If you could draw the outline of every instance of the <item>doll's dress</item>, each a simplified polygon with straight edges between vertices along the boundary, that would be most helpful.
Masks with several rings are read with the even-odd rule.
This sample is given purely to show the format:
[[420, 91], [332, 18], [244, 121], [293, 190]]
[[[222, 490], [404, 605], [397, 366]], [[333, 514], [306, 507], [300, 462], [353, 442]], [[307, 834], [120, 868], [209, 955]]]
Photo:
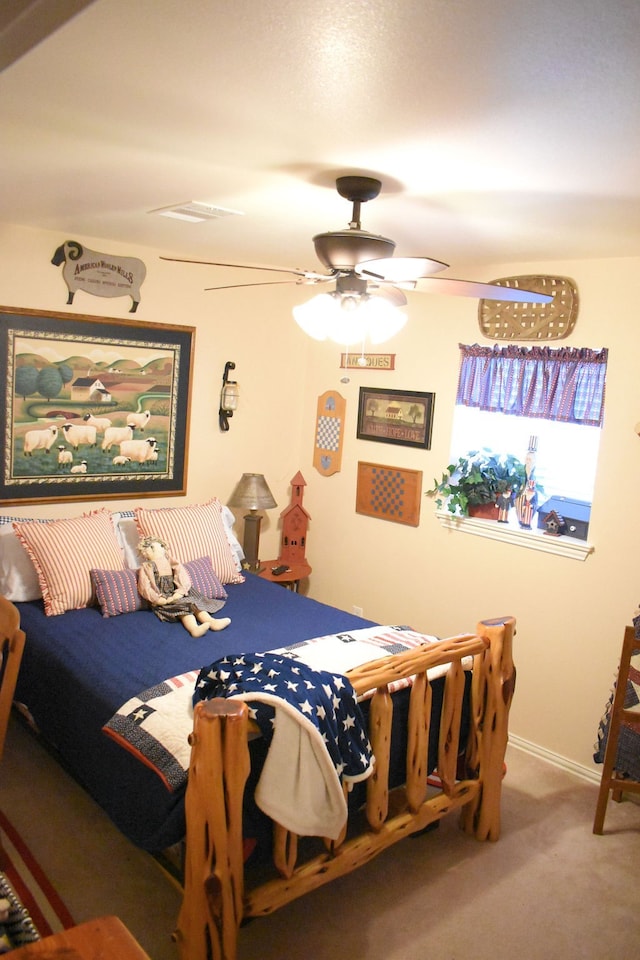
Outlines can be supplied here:
[[[192, 586], [184, 597], [165, 605], [151, 607], [153, 611], [160, 620], [167, 622], [177, 622], [189, 614], [196, 614], [202, 610], [212, 614], [220, 610], [224, 606], [225, 600], [208, 598], [203, 595]], [[175, 590], [175, 582], [172, 575], [160, 575], [155, 564], [153, 564], [154, 578], [158, 592], [165, 596], [171, 596]]]

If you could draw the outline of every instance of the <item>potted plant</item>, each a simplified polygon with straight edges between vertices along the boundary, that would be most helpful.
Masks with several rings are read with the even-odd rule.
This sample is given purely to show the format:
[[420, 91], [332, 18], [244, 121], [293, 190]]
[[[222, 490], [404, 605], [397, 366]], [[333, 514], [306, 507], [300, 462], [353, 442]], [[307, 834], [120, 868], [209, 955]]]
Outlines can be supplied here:
[[440, 480], [434, 479], [434, 487], [427, 491], [427, 495], [434, 497], [438, 508], [446, 507], [449, 512], [465, 516], [473, 515], [505, 520], [508, 509], [527, 482], [524, 463], [511, 454], [497, 454], [486, 447], [459, 457], [457, 461], [448, 465]]

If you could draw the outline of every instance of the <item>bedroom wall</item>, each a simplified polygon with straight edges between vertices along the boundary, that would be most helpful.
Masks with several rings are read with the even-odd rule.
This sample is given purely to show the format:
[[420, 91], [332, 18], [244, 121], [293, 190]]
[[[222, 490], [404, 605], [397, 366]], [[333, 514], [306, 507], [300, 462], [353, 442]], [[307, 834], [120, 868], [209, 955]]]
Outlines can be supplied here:
[[[171, 255], [174, 250], [121, 246], [96, 237], [78, 237], [83, 244], [99, 251], [140, 257], [148, 268], [136, 314], [130, 314], [130, 297], [108, 299], [77, 292], [72, 306], [66, 306], [67, 291], [60, 268], [49, 263], [54, 251], [63, 239], [59, 234], [0, 224], [1, 271], [0, 276], [0, 301], [2, 305], [141, 321], [190, 325], [196, 328], [192, 392], [187, 502], [198, 502], [215, 494], [226, 501], [243, 472], [264, 472], [279, 502], [285, 501], [289, 480], [298, 468], [298, 441], [302, 408], [299, 401], [305, 378], [304, 360], [309, 348], [308, 340], [290, 320], [290, 295], [284, 304], [280, 288], [274, 289], [268, 303], [260, 289], [240, 292], [239, 298], [228, 291], [203, 292], [209, 278], [205, 269], [160, 261], [160, 255]], [[230, 422], [230, 431], [223, 435], [218, 428], [218, 409], [225, 361], [235, 361], [233, 376], [240, 383], [240, 408]], [[38, 512], [47, 516], [65, 516], [85, 505], [63, 503], [38, 506]], [[149, 499], [149, 505], [176, 505], [176, 497]], [[265, 519], [265, 537], [277, 519], [278, 512]], [[33, 507], [11, 508], [11, 512], [32, 515]], [[114, 508], [132, 506], [133, 501], [114, 501]]]
[[[425, 490], [447, 463], [458, 369], [458, 343], [488, 342], [479, 335], [476, 302], [434, 297], [412, 297], [409, 324], [388, 348], [397, 354], [394, 373], [353, 375], [343, 391], [348, 401], [347, 447], [341, 474], [314, 483], [307, 501], [314, 520], [311, 526], [312, 592], [348, 609], [359, 604], [366, 615], [383, 622], [409, 622], [421, 630], [444, 635], [472, 627], [478, 619], [512, 612], [519, 620], [515, 649], [518, 678], [510, 725], [512, 733], [549, 756], [599, 776], [600, 769], [592, 763], [592, 746], [617, 663], [624, 629], [640, 600], [635, 549], [640, 523], [640, 511], [632, 489], [640, 461], [640, 440], [633, 431], [640, 411], [640, 384], [636, 369], [640, 335], [635, 308], [640, 286], [638, 259], [627, 260], [496, 265], [471, 275], [479, 279], [540, 272], [573, 277], [579, 287], [581, 307], [574, 333], [561, 344], [609, 348], [606, 409], [590, 529], [594, 552], [584, 563], [442, 529], [435, 516], [432, 500], [423, 498], [420, 527], [410, 528], [353, 514], [357, 459], [423, 470]], [[427, 452], [355, 439], [358, 388], [361, 384], [436, 391], [433, 448]], [[311, 422], [315, 395], [335, 384], [335, 351], [322, 345], [316, 349], [306, 417]], [[322, 522], [322, 535], [316, 538], [317, 520]]]
[[[483, 278], [540, 272], [572, 276], [580, 290], [580, 311], [574, 334], [562, 344], [609, 348], [606, 412], [590, 532], [595, 551], [584, 563], [441, 529], [429, 498], [422, 498], [420, 524], [416, 529], [355, 514], [355, 480], [358, 459], [423, 471], [424, 490], [447, 461], [458, 367], [458, 342], [484, 342], [477, 325], [477, 303], [472, 300], [415, 295], [411, 300], [406, 329], [381, 350], [396, 353], [396, 371], [382, 373], [349, 371], [349, 384], [340, 384], [339, 348], [307, 339], [291, 320], [291, 306], [309, 293], [293, 287], [205, 293], [206, 269], [161, 262], [158, 250], [123, 247], [96, 238], [79, 237], [95, 250], [141, 256], [148, 270], [136, 319], [193, 325], [197, 327], [186, 502], [198, 502], [214, 494], [226, 501], [242, 471], [264, 472], [279, 504], [264, 519], [260, 555], [268, 558], [277, 554], [279, 513], [288, 503], [289, 481], [299, 468], [307, 481], [304, 503], [311, 515], [307, 555], [314, 569], [307, 588], [310, 595], [350, 611], [355, 604], [376, 621], [410, 623], [418, 629], [444, 635], [473, 628], [478, 619], [512, 612], [519, 621], [515, 648], [518, 680], [510, 727], [516, 741], [587, 775], [600, 775], [591, 758], [597, 725], [611, 685], [625, 626], [639, 601], [634, 550], [640, 518], [640, 508], [633, 494], [640, 458], [640, 442], [633, 429], [640, 416], [640, 386], [636, 370], [640, 334], [634, 308], [640, 290], [639, 258], [603, 261], [495, 265], [485, 270], [458, 269], [458, 275]], [[127, 299], [107, 300], [78, 293], [74, 305], [67, 308], [65, 283], [49, 259], [63, 238], [59, 234], [0, 225], [0, 304], [119, 318], [129, 317]], [[436, 397], [432, 450], [425, 451], [355, 439], [359, 385], [435, 391]], [[327, 479], [312, 467], [317, 397], [327, 389], [338, 389], [347, 401], [342, 471]], [[220, 434], [216, 417], [224, 361], [234, 360], [241, 393], [240, 405], [227, 434]], [[70, 516], [93, 504], [70, 503], [6, 508], [19, 515]], [[146, 503], [177, 505], [178, 498], [161, 498]], [[112, 506], [131, 507], [136, 501], [123, 499]]]

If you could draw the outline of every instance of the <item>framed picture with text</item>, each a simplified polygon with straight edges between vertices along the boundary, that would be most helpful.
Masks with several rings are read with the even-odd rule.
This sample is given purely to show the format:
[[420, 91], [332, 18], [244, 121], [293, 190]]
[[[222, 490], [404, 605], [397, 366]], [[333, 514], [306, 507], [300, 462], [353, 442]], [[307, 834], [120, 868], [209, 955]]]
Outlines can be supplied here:
[[357, 438], [430, 450], [432, 430], [435, 394], [431, 392], [422, 392], [360, 387], [357, 425]]
[[0, 341], [2, 354], [6, 359], [6, 376], [3, 401], [0, 407], [0, 436], [2, 440], [2, 473], [0, 481], [0, 506], [8, 504], [180, 495], [186, 491], [190, 397], [195, 331], [193, 327], [0, 307]]

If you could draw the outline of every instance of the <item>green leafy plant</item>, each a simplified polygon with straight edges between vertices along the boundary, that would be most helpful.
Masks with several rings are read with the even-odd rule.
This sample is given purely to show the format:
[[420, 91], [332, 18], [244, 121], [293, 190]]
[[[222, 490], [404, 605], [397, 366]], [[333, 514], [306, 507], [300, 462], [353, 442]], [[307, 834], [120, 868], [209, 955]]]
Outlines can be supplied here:
[[496, 454], [488, 448], [482, 448], [462, 456], [455, 462], [448, 465], [440, 480], [434, 479], [434, 487], [427, 491], [425, 495], [434, 497], [438, 508], [444, 507], [453, 514], [468, 515], [469, 506], [494, 503], [499, 495], [511, 490], [511, 502], [513, 502], [526, 483], [525, 464], [511, 454]]

